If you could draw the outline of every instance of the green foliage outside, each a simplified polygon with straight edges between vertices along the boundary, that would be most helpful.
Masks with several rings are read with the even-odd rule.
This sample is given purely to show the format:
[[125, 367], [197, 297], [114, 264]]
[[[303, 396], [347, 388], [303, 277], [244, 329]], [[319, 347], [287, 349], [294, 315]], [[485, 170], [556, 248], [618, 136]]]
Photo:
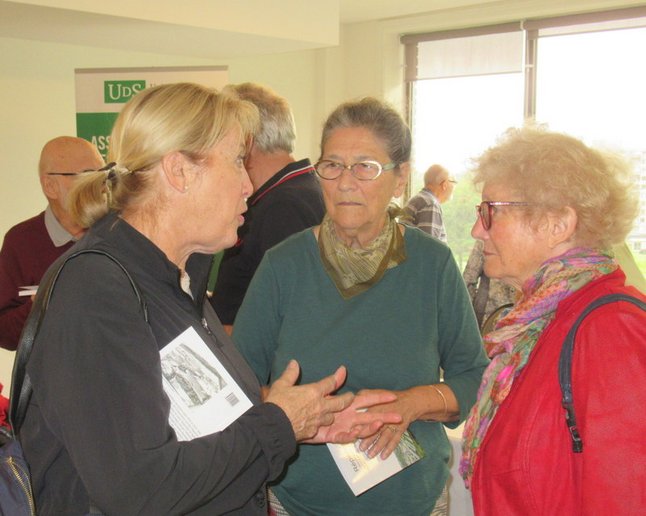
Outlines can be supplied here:
[[443, 218], [447, 234], [448, 242], [449, 246], [453, 252], [460, 269], [463, 270], [475, 241], [471, 236], [471, 230], [476, 218], [476, 213], [475, 206], [480, 203], [481, 199], [480, 193], [475, 191], [473, 184], [468, 178], [463, 178], [455, 187], [452, 199], [442, 205]]
[[636, 263], [638, 267], [644, 276], [645, 278], [646, 276], [646, 254], [639, 253], [633, 252], [633, 255]]

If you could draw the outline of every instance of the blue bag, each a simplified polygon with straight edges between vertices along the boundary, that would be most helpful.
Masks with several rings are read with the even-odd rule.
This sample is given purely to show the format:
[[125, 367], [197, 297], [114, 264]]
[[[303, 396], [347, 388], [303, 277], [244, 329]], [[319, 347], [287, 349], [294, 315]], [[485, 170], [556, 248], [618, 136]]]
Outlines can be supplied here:
[[28, 467], [23, 455], [22, 448], [18, 440], [14, 438], [12, 434], [8, 433], [2, 437], [8, 440], [0, 447], [0, 515], [9, 516], [36, 515]]

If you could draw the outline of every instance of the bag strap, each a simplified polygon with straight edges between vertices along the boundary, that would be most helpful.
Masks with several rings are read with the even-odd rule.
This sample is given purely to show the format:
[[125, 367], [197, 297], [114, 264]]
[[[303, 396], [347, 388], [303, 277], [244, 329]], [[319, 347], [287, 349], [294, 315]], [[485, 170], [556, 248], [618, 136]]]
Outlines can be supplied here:
[[140, 305], [146, 322], [148, 322], [148, 316], [147, 305], [131, 275], [118, 259], [105, 251], [94, 249], [84, 249], [71, 254], [65, 258], [58, 268], [48, 274], [43, 285], [39, 286], [39, 291], [22, 332], [14, 363], [11, 388], [9, 417], [14, 435], [17, 434], [23, 422], [32, 392], [32, 385], [29, 377], [26, 373], [26, 367], [32, 350], [33, 344], [47, 309], [54, 286], [64, 266], [72, 259], [83, 254], [96, 254], [105, 256], [118, 265], [125, 274], [129, 281]]
[[572, 361], [576, 334], [581, 323], [591, 312], [597, 308], [606, 304], [621, 301], [629, 302], [646, 311], [646, 303], [635, 297], [625, 294], [608, 294], [595, 300], [587, 306], [579, 316], [569, 331], [563, 343], [559, 359], [558, 369], [559, 381], [562, 394], [562, 405], [566, 412], [565, 416], [568, 428], [572, 441], [573, 453], [581, 453], [583, 450], [583, 443], [577, 427], [572, 390]]

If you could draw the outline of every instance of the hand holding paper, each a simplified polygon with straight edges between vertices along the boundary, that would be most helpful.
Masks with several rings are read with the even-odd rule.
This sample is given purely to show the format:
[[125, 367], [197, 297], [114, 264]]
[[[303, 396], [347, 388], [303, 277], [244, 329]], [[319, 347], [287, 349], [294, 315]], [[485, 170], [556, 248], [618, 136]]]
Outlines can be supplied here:
[[353, 492], [357, 496], [416, 462], [425, 455], [424, 450], [408, 430], [402, 434], [394, 453], [386, 459], [379, 457], [370, 458], [354, 444], [326, 444], [344, 479]]

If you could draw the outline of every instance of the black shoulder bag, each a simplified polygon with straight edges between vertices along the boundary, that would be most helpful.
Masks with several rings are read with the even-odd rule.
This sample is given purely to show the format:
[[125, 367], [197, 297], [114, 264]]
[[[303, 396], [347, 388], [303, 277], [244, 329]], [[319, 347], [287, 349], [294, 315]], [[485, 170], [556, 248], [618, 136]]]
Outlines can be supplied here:
[[583, 450], [583, 442], [577, 428], [573, 399], [572, 388], [572, 359], [576, 334], [581, 323], [592, 311], [599, 307], [612, 302], [623, 301], [631, 303], [646, 311], [646, 303], [637, 298], [624, 294], [610, 294], [601, 297], [595, 300], [589, 305], [585, 309], [579, 316], [565, 338], [560, 354], [558, 370], [560, 387], [562, 394], [562, 404], [566, 412], [565, 416], [567, 425], [572, 441], [573, 453], [581, 453]]
[[23, 451], [17, 436], [25, 417], [32, 392], [32, 384], [26, 372], [26, 366], [29, 359], [33, 343], [48, 306], [54, 286], [64, 266], [72, 259], [82, 254], [99, 254], [108, 258], [120, 267], [127, 277], [136, 295], [144, 315], [144, 319], [148, 321], [147, 306], [135, 282], [127, 270], [115, 257], [104, 251], [89, 249], [79, 251], [68, 256], [55, 271], [50, 272], [39, 287], [39, 292], [23, 329], [16, 353], [12, 378], [9, 416], [12, 429], [2, 431], [0, 453], [0, 515], [20, 516], [36, 514], [31, 485], [29, 469], [23, 455]]

